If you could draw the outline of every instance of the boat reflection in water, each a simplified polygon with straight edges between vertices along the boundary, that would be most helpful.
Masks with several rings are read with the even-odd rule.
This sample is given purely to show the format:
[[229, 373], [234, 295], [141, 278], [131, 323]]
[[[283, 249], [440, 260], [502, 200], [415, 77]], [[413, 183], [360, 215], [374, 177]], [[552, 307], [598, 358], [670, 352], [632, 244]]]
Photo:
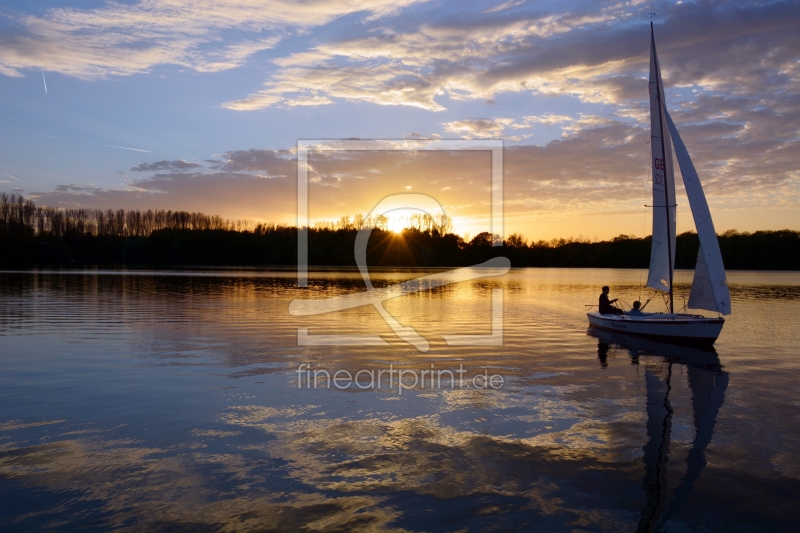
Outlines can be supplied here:
[[[672, 345], [589, 327], [588, 333], [598, 339], [598, 358], [602, 368], [608, 368], [609, 352], [628, 351], [632, 365], [643, 365], [647, 399], [647, 441], [643, 448], [645, 472], [642, 482], [647, 504], [642, 511], [637, 532], [653, 532], [662, 531], [666, 523], [676, 515], [688, 500], [706, 464], [705, 451], [711, 442], [718, 413], [723, 403], [728, 383], [728, 373], [723, 371], [716, 350]], [[673, 466], [683, 472], [681, 480], [671, 493], [667, 477], [674, 412], [670, 395], [673, 390], [673, 369], [677, 364], [685, 368], [690, 389], [695, 435], [684, 464]]]

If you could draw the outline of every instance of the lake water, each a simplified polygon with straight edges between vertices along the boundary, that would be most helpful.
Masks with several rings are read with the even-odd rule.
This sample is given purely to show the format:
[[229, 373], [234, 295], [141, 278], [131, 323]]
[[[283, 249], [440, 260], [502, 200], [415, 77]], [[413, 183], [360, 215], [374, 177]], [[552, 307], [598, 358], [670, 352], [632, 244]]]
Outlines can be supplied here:
[[[288, 309], [292, 299], [327, 298], [364, 289], [358, 272], [312, 272], [308, 289], [297, 288], [294, 273], [250, 270], [0, 272], [0, 529], [7, 531], [532, 531], [790, 531], [800, 523], [800, 354], [800, 273], [729, 272], [733, 309], [713, 352], [588, 331], [585, 304], [595, 304], [602, 285], [627, 302], [646, 295], [639, 270], [527, 269], [409, 294], [386, 302], [386, 311], [431, 343], [426, 353], [399, 339], [373, 306], [316, 316], [292, 316]], [[502, 289], [502, 345], [448, 346], [442, 335], [492, 335], [493, 289]], [[298, 328], [306, 328], [312, 342], [327, 341], [318, 335], [382, 336], [387, 346], [298, 346]], [[405, 270], [372, 273], [376, 288], [431, 273]], [[405, 371], [403, 387], [387, 381], [389, 367]], [[692, 274], [683, 272], [676, 276], [685, 294]], [[664, 303], [653, 300], [647, 310], [659, 311]], [[361, 372], [358, 385], [343, 379]], [[339, 371], [340, 381], [325, 378]]]

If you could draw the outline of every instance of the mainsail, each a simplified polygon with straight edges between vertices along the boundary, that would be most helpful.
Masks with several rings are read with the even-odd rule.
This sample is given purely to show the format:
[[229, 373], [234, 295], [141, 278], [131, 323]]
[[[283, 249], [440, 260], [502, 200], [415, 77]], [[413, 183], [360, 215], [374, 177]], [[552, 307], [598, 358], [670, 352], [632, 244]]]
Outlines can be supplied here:
[[665, 119], [666, 109], [664, 99], [663, 86], [651, 25], [651, 50], [649, 88], [650, 94], [651, 126], [652, 184], [653, 223], [650, 262], [647, 286], [663, 292], [671, 292], [672, 276], [674, 269], [676, 236], [674, 166], [672, 158], [672, 150], [669, 133]]
[[731, 314], [730, 296], [723, 261], [709, 208], [698, 175], [687, 150], [673, 121], [665, 109], [665, 115], [674, 144], [677, 157], [700, 243], [696, 267], [688, 304], [688, 308], [716, 311], [724, 315]]

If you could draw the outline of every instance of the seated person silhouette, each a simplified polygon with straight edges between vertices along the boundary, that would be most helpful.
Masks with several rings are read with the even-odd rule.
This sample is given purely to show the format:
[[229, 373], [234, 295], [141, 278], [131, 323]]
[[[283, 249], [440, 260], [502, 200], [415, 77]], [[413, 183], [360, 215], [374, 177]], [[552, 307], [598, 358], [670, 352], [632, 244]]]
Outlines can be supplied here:
[[633, 302], [633, 308], [626, 313], [630, 316], [643, 316], [644, 314], [641, 310], [641, 302], [637, 300]]
[[611, 305], [612, 303], [617, 302], [617, 299], [609, 300], [608, 296], [609, 290], [609, 286], [602, 286], [602, 293], [599, 298], [599, 312], [602, 314], [623, 314], [623, 311], [620, 309]]

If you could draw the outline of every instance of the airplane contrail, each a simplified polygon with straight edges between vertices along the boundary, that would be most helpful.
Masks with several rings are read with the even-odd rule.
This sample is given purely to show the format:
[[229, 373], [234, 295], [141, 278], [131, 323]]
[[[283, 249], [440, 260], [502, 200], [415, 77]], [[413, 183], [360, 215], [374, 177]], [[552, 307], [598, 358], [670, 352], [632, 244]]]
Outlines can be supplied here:
[[44, 137], [49, 138], [56, 138], [55, 136], [45, 135], [41, 134], [29, 133], [29, 135]]
[[46, 95], [48, 91], [47, 90], [46, 81], [44, 73], [43, 68], [41, 68], [42, 74], [43, 79], [44, 87], [46, 93]]
[[2, 174], [9, 177], [21, 182], [24, 181], [20, 179], [4, 172], [0, 172], [0, 174]]
[[150, 151], [141, 149], [132, 148], [113, 145], [109, 145], [105, 144], [90, 142], [87, 141], [88, 144], [91, 144], [101, 146], [112, 147], [122, 149], [130, 150], [134, 151], [150, 153]]

